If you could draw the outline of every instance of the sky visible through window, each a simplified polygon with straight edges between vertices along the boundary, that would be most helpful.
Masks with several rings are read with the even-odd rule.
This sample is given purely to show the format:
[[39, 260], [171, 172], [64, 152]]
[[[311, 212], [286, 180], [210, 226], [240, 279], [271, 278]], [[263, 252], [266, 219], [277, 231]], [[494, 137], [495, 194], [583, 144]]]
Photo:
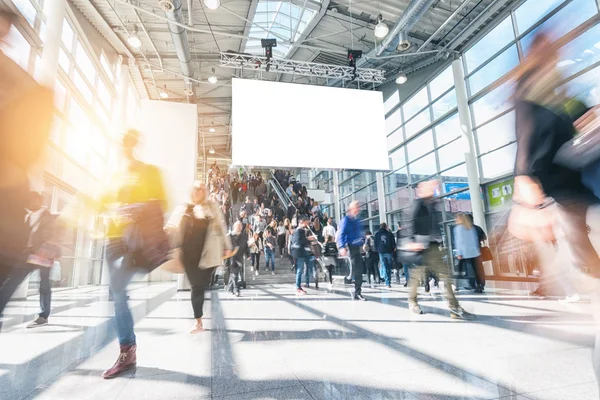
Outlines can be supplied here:
[[291, 46], [283, 42], [284, 40], [290, 42], [298, 40], [308, 25], [317, 13], [317, 11], [299, 6], [289, 2], [272, 1], [260, 0], [255, 13], [249, 35], [250, 37], [246, 44], [245, 52], [257, 55], [264, 55], [264, 49], [262, 48], [260, 39], [267, 38], [273, 38], [278, 40], [277, 47], [273, 48], [273, 56], [279, 58], [285, 58]]

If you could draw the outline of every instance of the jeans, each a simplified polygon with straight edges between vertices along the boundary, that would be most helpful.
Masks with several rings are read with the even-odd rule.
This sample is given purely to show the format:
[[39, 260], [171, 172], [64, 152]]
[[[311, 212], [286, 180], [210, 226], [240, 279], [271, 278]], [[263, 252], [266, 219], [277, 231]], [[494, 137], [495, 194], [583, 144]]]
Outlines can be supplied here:
[[275, 254], [273, 250], [267, 249], [265, 251], [266, 266], [265, 268], [268, 272], [269, 266], [270, 263], [271, 265], [271, 271], [274, 271], [275, 269]]
[[51, 309], [51, 295], [50, 272], [51, 268], [40, 268], [40, 285], [39, 289], [40, 297], [40, 312], [38, 316], [46, 319], [49, 317]]
[[0, 265], [0, 315], [2, 314], [4, 309], [12, 296], [19, 286], [31, 271], [29, 268], [13, 267], [5, 265]]
[[408, 283], [410, 278], [410, 274], [409, 270], [410, 268], [408, 264], [407, 263], [403, 263], [403, 268], [406, 281], [406, 283]]
[[297, 258], [295, 259], [296, 263], [296, 288], [299, 289], [301, 288], [302, 275], [303, 275], [305, 265], [309, 265], [306, 258]]
[[446, 297], [449, 303], [450, 308], [456, 308], [460, 306], [454, 294], [451, 284], [449, 276], [448, 266], [444, 264], [442, 257], [444, 253], [440, 251], [437, 244], [431, 244], [430, 247], [423, 252], [423, 262], [426, 266], [417, 266], [411, 275], [410, 284], [410, 291], [408, 299], [408, 303], [412, 306], [417, 304], [417, 289], [419, 285], [420, 277], [426, 275], [427, 282], [431, 273], [443, 281], [446, 293]]
[[229, 277], [228, 286], [227, 290], [232, 293], [236, 293], [234, 292], [240, 293], [240, 288], [239, 284], [241, 268], [238, 266], [233, 267], [233, 266], [229, 268]]
[[259, 269], [260, 257], [260, 253], [251, 253], [251, 261], [252, 265], [256, 270], [257, 272]]
[[[315, 278], [316, 272], [315, 265], [315, 261], [314, 257], [310, 256], [305, 259], [305, 267], [306, 265], [305, 272], [305, 279], [307, 287], [310, 283], [310, 277], [312, 274], [314, 279]], [[316, 278], [315, 281], [316, 283]]]
[[351, 259], [355, 283], [355, 296], [360, 295], [362, 288], [363, 274], [365, 270], [365, 265], [361, 253], [361, 246], [349, 246], [349, 251]]
[[372, 255], [367, 256], [365, 261], [367, 270], [367, 279], [370, 284], [371, 280], [371, 275], [373, 275], [373, 278], [375, 283], [379, 283], [380, 279], [380, 274], [378, 266], [379, 266], [379, 256], [376, 256], [372, 254]]
[[391, 286], [391, 270], [393, 261], [393, 257], [392, 253], [381, 253], [379, 254], [379, 258], [381, 265], [381, 270], [383, 273], [385, 281], [386, 286]]
[[116, 327], [119, 344], [123, 346], [130, 346], [136, 344], [136, 337], [134, 333], [134, 323], [131, 311], [129, 308], [127, 300], [127, 287], [136, 271], [130, 267], [132, 261], [131, 254], [122, 255], [119, 248], [113, 248], [109, 245], [106, 250], [106, 258], [110, 279], [110, 290], [112, 293], [114, 302]]

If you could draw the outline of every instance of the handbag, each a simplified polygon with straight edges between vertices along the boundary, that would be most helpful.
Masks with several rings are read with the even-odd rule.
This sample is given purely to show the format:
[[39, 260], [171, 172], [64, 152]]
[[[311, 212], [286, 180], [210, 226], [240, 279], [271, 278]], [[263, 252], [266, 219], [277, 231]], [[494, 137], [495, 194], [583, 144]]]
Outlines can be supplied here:
[[558, 164], [574, 170], [580, 170], [600, 160], [600, 124], [591, 129], [576, 136], [572, 139], [561, 146], [555, 156], [554, 161]]
[[508, 222], [508, 230], [512, 235], [521, 240], [527, 242], [551, 242], [555, 240], [553, 225], [555, 220], [556, 210], [554, 200], [548, 199], [542, 204], [538, 206], [529, 206], [519, 203], [513, 199], [513, 205], [510, 211]]
[[404, 265], [413, 266], [418, 266], [423, 265], [423, 251], [416, 251], [398, 250], [397, 253], [398, 261]]
[[485, 246], [484, 246], [480, 248], [481, 254], [481, 261], [484, 262], [491, 261], [493, 260], [493, 256], [491, 251], [489, 247]]
[[164, 229], [164, 218], [162, 208], [159, 201], [154, 200], [143, 203], [139, 203], [125, 207], [123, 211], [128, 214], [132, 221], [125, 229], [123, 237], [125, 252], [133, 254], [131, 267], [144, 269], [149, 272], [155, 269], [169, 259], [169, 249], [170, 251], [169, 239]]

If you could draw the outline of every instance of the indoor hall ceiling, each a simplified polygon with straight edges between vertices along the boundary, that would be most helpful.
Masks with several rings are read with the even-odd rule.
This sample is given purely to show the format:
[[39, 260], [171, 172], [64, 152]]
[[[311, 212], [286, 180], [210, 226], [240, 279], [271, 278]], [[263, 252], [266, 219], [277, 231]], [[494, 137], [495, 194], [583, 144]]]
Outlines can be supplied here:
[[[257, 25], [252, 23], [257, 12], [264, 14], [265, 0], [222, 0], [220, 9], [214, 10], [207, 9], [201, 0], [181, 0], [184, 25], [193, 24], [187, 31], [187, 44], [190, 52], [195, 96], [189, 98], [184, 94], [185, 84], [173, 39], [158, 0], [68, 0], [82, 12], [119, 53], [128, 58], [136, 88], [140, 96], [158, 100], [162, 90], [170, 94], [166, 101], [195, 102], [198, 106], [200, 132], [199, 149], [200, 154], [212, 147], [223, 159], [231, 156], [230, 124], [231, 120], [231, 78], [242, 73], [238, 70], [219, 67], [219, 51], [244, 52], [249, 34], [256, 35]], [[289, 0], [285, 2], [270, 1], [265, 8], [286, 5], [287, 9], [308, 9], [314, 16], [289, 47], [285, 58], [328, 64], [345, 65], [347, 49], [363, 50], [365, 55], [381, 46], [374, 36], [373, 30], [380, 12], [391, 31], [411, 0], [356, 0], [351, 2], [342, 0]], [[422, 51], [440, 50], [461, 51], [466, 43], [515, 0], [466, 0], [460, 11], [451, 20], [447, 21], [464, 2], [457, 0], [435, 0], [408, 33], [411, 48], [403, 54], [394, 49], [374, 58], [363, 57], [364, 67], [383, 69], [390, 80], [401, 71], [408, 74], [440, 60], [441, 52], [402, 56], [407, 53], [413, 53], [441, 27], [445, 25]], [[274, 73], [264, 73], [259, 76], [251, 72], [243, 71], [243, 77], [338, 86], [343, 83]], [[132, 48], [126, 41], [135, 28], [143, 46], [138, 49]], [[207, 80], [214, 68], [218, 84], [211, 84]], [[373, 89], [373, 84], [361, 84], [361, 88]]]

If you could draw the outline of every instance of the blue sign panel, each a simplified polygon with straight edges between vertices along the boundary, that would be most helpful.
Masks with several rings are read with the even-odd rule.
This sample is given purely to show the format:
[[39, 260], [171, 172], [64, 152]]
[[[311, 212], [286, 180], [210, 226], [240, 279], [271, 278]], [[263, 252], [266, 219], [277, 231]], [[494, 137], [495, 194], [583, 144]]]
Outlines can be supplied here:
[[[444, 186], [444, 192], [447, 193], [454, 191], [463, 189], [468, 188], [468, 183], [454, 182], [448, 182], [443, 184]], [[447, 196], [447, 198], [451, 198], [463, 200], [470, 200], [470, 194], [468, 190], [463, 192]]]

